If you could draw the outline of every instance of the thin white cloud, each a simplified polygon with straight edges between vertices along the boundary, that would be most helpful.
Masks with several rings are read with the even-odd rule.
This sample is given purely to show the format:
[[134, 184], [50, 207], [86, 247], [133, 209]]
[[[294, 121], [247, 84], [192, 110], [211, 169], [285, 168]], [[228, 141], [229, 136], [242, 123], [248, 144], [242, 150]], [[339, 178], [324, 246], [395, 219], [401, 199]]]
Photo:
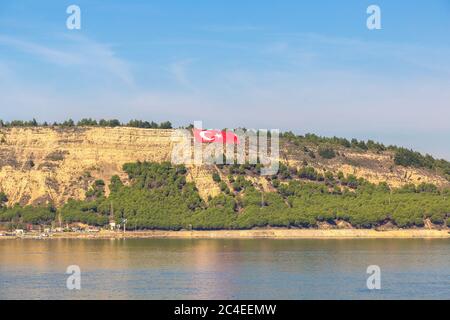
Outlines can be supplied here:
[[123, 59], [119, 58], [111, 46], [97, 42], [85, 37], [72, 37], [76, 45], [75, 50], [80, 50], [79, 55], [84, 58], [84, 64], [90, 67], [103, 69], [105, 71], [114, 75], [129, 85], [134, 85], [135, 81], [128, 62]]
[[192, 64], [193, 60], [191, 59], [184, 59], [186, 60], [181, 60], [171, 63], [169, 67], [169, 71], [177, 82], [182, 85], [186, 87], [190, 87], [191, 83], [188, 77], [187, 72], [187, 68]]
[[207, 25], [209, 26], [204, 26], [199, 29], [206, 31], [220, 33], [237, 32], [239, 33], [244, 32], [252, 32], [265, 30], [265, 28], [260, 26], [252, 25]]
[[[414, 67], [448, 75], [450, 74], [450, 65], [448, 62], [448, 56], [450, 56], [450, 46], [443, 45], [438, 48], [434, 46], [430, 47], [417, 44], [410, 43], [379, 41], [375, 41], [358, 38], [350, 38], [312, 33], [270, 33], [275, 37], [280, 37], [284, 39], [284, 52], [286, 56], [293, 57], [293, 53], [306, 47], [316, 52], [315, 57], [321, 56], [323, 60], [328, 59], [332, 61], [341, 58], [347, 59], [352, 56], [357, 60], [377, 63], [382, 64], [388, 61], [408, 67]], [[385, 67], [380, 69], [386, 71]]]
[[49, 62], [59, 64], [78, 64], [82, 61], [77, 55], [59, 50], [50, 48], [42, 45], [31, 42], [18, 39], [8, 36], [4, 35], [0, 35], [0, 45], [11, 47], [17, 50], [31, 55], [36, 56]]
[[55, 65], [73, 67], [75, 66], [84, 67], [87, 72], [95, 73], [99, 71], [108, 73], [115, 76], [128, 85], [134, 85], [134, 79], [127, 62], [117, 56], [110, 46], [79, 36], [73, 37], [65, 37], [65, 42], [59, 47], [55, 47], [47, 46], [33, 42], [15, 38], [5, 35], [0, 35], [0, 46], [5, 46], [38, 58]]

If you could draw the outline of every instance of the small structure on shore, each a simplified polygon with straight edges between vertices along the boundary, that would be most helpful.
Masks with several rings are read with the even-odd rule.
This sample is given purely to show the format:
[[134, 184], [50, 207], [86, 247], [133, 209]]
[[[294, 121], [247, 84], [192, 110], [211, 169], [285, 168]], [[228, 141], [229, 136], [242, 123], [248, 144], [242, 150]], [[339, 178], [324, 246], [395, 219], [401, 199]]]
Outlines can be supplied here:
[[111, 221], [109, 222], [110, 230], [112, 231], [116, 230], [117, 226], [115, 221]]

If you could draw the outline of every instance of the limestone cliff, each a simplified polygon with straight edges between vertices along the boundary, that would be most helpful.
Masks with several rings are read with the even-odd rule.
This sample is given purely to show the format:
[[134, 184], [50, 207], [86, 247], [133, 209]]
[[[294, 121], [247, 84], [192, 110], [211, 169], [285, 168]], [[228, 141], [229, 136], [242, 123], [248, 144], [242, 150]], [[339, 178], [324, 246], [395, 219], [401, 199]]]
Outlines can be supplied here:
[[[170, 161], [173, 146], [177, 141], [172, 139], [173, 130], [158, 130], [121, 127], [116, 128], [82, 127], [65, 128], [55, 127], [38, 127], [34, 128], [0, 128], [0, 190], [7, 194], [10, 205], [15, 203], [36, 205], [51, 202], [59, 206], [70, 198], [83, 199], [85, 192], [96, 179], [103, 179], [107, 185], [111, 176], [118, 174], [126, 184], [127, 177], [122, 170], [122, 165], [127, 162], [144, 161]], [[338, 157], [332, 160], [312, 159], [293, 147], [282, 143], [282, 160], [291, 166], [300, 166], [306, 161], [318, 170], [342, 171], [346, 174], [354, 174], [359, 177], [363, 177], [372, 182], [387, 181], [394, 186], [409, 183], [431, 182], [441, 186], [449, 184], [445, 179], [430, 171], [393, 166], [392, 155], [387, 152], [379, 154], [346, 150], [340, 152]], [[220, 189], [212, 179], [215, 166], [203, 167], [188, 166], [188, 179], [196, 184], [203, 199], [219, 194]], [[260, 178], [253, 182], [266, 191], [270, 191], [265, 180]]]
[[170, 160], [172, 142], [171, 138], [172, 130], [147, 130], [131, 128], [76, 128], [21, 128], [1, 129], [0, 134], [0, 189], [8, 195], [10, 204], [14, 203], [29, 204], [41, 204], [50, 201], [56, 204], [61, 204], [70, 197], [82, 199], [86, 190], [95, 179], [103, 179], [107, 183], [112, 175], [117, 174], [126, 181], [126, 175], [121, 171], [123, 163], [139, 161], [166, 161]]

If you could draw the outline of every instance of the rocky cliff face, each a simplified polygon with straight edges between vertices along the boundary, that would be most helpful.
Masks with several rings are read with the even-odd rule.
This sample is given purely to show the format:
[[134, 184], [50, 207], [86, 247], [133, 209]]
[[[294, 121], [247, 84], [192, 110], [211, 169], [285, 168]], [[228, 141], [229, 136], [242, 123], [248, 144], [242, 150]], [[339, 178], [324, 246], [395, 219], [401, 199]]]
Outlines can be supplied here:
[[[170, 161], [172, 149], [177, 141], [172, 138], [173, 130], [155, 130], [120, 127], [121, 128], [84, 128], [80, 127], [70, 128], [16, 128], [0, 129], [0, 190], [8, 195], [10, 205], [14, 203], [39, 205], [51, 202], [59, 206], [70, 198], [83, 199], [85, 192], [96, 179], [102, 179], [108, 184], [112, 175], [119, 175], [126, 184], [127, 177], [122, 170], [122, 165], [127, 162], [146, 161]], [[386, 181], [395, 186], [407, 183], [431, 182], [440, 185], [447, 185], [448, 181], [433, 173], [425, 170], [400, 168], [393, 165], [392, 155], [388, 153], [378, 154], [342, 151], [337, 158], [331, 160], [319, 159], [311, 159], [300, 151], [288, 145], [282, 145], [282, 161], [292, 166], [300, 166], [306, 161], [311, 165], [320, 170], [342, 171], [347, 174], [354, 174], [359, 177], [363, 177], [372, 182]], [[188, 166], [188, 179], [196, 183], [201, 196], [206, 199], [219, 193], [219, 186], [211, 179], [214, 166], [204, 167]]]
[[171, 141], [172, 130], [146, 130], [129, 128], [12, 128], [0, 130], [0, 189], [8, 195], [10, 204], [16, 203], [27, 204], [42, 204], [50, 201], [56, 204], [61, 204], [69, 198], [75, 198], [82, 199], [86, 190], [95, 179], [103, 179], [107, 183], [112, 175], [117, 174], [127, 180], [121, 169], [124, 163], [139, 161], [170, 161], [171, 146], [175, 142]]

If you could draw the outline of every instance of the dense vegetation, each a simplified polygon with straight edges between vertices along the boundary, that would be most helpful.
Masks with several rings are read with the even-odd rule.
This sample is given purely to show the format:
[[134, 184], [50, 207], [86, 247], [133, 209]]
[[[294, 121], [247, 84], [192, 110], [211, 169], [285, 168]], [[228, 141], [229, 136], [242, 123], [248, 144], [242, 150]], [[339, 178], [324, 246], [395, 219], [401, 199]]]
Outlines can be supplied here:
[[[282, 134], [282, 137], [288, 140], [298, 146], [306, 144], [314, 144], [318, 146], [325, 146], [351, 148], [359, 149], [364, 150], [383, 151], [387, 150], [387, 147], [380, 143], [374, 142], [373, 140], [363, 141], [359, 141], [356, 139], [349, 140], [345, 138], [331, 137], [333, 138], [326, 137], [322, 137], [314, 134], [296, 135], [291, 132], [286, 132]], [[388, 147], [391, 148], [392, 146]]]
[[36, 207], [28, 206], [22, 207], [17, 205], [10, 208], [4, 208], [0, 209], [0, 222], [8, 222], [11, 227], [23, 226], [23, 224], [46, 225], [51, 224], [55, 220], [56, 216], [56, 209], [50, 206], [48, 207]]
[[397, 148], [396, 151], [394, 160], [395, 164], [405, 166], [405, 167], [412, 166], [410, 167], [425, 168], [435, 170], [439, 173], [447, 178], [447, 180], [450, 180], [450, 162], [442, 159], [435, 159], [430, 155], [423, 155], [418, 152], [402, 148]]
[[[275, 192], [261, 192], [246, 177], [256, 175], [260, 167], [256, 165], [241, 165], [222, 166], [218, 169], [227, 177], [224, 182], [216, 172], [213, 178], [220, 185], [223, 192], [219, 196], [210, 199], [207, 203], [202, 200], [193, 184], [186, 182], [186, 168], [182, 166], [174, 166], [169, 163], [155, 163], [139, 162], [124, 165], [124, 171], [128, 174], [131, 184], [125, 186], [117, 175], [112, 177], [110, 185], [111, 194], [107, 198], [104, 193], [105, 183], [101, 180], [95, 181], [86, 195], [86, 200], [82, 201], [71, 200], [57, 211], [53, 207], [39, 208], [14, 206], [7, 209], [3, 204], [0, 210], [0, 221], [16, 226], [26, 223], [37, 224], [49, 224], [59, 220], [63, 223], [82, 222], [90, 225], [105, 226], [111, 219], [120, 222], [126, 219], [127, 229], [165, 229], [169, 230], [190, 229], [243, 229], [268, 226], [277, 227], [314, 227], [323, 222], [334, 224], [340, 221], [346, 221], [359, 228], [369, 228], [379, 226], [389, 221], [400, 227], [422, 227], [425, 219], [429, 218], [434, 224], [443, 226], [450, 221], [450, 190], [438, 190], [434, 185], [424, 184], [418, 186], [408, 185], [400, 189], [391, 190], [385, 183], [375, 185], [353, 176], [345, 176], [341, 173], [335, 176], [331, 172], [319, 173], [309, 166], [298, 170], [281, 165], [278, 175], [268, 178]], [[7, 201], [6, 196], [0, 194], [1, 205]]]

